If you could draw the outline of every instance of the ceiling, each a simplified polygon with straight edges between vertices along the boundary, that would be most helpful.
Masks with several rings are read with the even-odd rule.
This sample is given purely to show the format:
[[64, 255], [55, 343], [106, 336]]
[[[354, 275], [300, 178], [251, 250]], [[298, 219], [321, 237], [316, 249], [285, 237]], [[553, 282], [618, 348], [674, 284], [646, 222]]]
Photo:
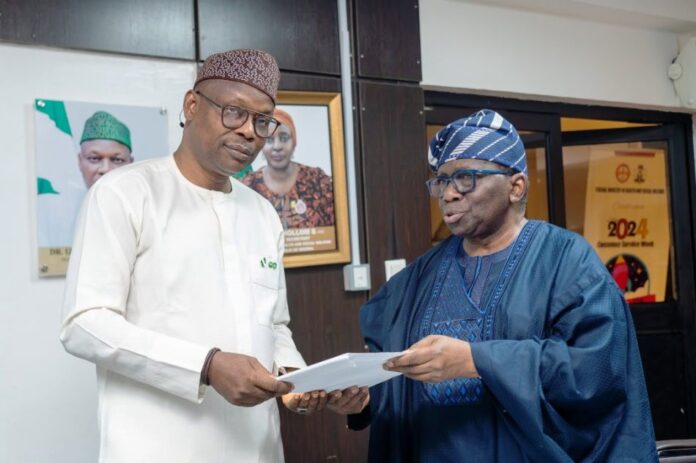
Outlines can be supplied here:
[[458, 0], [463, 2], [552, 15], [641, 28], [669, 31], [680, 34], [696, 34], [696, 0]]

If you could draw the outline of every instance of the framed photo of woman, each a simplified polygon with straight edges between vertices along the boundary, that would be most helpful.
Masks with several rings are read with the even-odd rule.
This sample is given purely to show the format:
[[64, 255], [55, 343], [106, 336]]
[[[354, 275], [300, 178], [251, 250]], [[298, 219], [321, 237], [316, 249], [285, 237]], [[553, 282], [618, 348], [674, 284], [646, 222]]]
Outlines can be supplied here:
[[262, 150], [250, 170], [241, 177], [241, 181], [269, 200], [276, 210], [285, 231], [285, 256], [284, 263], [287, 268], [350, 262], [350, 250], [341, 101], [340, 93], [280, 91], [278, 97], [278, 104], [273, 116], [281, 123], [272, 136], [268, 138]]

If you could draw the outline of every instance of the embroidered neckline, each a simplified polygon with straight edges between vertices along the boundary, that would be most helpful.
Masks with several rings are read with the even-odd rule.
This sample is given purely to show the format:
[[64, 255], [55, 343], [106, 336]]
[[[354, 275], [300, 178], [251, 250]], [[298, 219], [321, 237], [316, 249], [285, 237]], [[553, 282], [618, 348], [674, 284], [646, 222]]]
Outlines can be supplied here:
[[[508, 255], [502, 271], [493, 287], [492, 293], [480, 307], [472, 301], [468, 292], [466, 296], [473, 308], [477, 308], [485, 323], [480, 341], [492, 339], [493, 332], [494, 310], [498, 303], [510, 278], [520, 261], [523, 253], [539, 225], [539, 221], [530, 220], [525, 225], [511, 245], [512, 249]], [[445, 255], [438, 269], [432, 292], [427, 304], [425, 312], [421, 321], [421, 334], [424, 334], [423, 329], [432, 325], [432, 318], [444, 284], [448, 270], [452, 264], [459, 266], [457, 259], [458, 248], [462, 246], [462, 237], [451, 241], [445, 250]], [[410, 325], [409, 332], [414, 328]]]

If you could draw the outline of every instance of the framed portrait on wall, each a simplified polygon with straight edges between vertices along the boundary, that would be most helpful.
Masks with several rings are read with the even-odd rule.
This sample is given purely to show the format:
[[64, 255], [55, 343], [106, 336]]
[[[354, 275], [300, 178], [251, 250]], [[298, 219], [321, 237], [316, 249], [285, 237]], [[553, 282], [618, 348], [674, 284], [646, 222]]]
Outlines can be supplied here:
[[277, 211], [285, 232], [285, 256], [284, 263], [287, 268], [350, 262], [350, 249], [341, 100], [340, 93], [280, 91], [275, 115], [280, 124], [272, 137], [268, 138], [251, 169], [241, 177], [241, 181], [268, 199]]
[[35, 136], [36, 155], [38, 264], [40, 277], [65, 275], [73, 242], [76, 220], [84, 198], [89, 188], [103, 175], [109, 171], [142, 160], [169, 155], [166, 111], [159, 108], [41, 99], [35, 99], [34, 104]]

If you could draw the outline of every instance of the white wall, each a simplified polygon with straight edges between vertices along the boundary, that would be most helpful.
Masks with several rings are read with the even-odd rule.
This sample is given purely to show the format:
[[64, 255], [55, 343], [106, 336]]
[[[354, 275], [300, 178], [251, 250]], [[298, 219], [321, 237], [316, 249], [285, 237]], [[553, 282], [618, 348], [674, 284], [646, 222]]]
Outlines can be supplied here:
[[675, 33], [624, 26], [468, 3], [461, 0], [420, 0], [420, 8], [423, 85], [427, 88], [444, 88], [462, 92], [489, 93], [553, 100], [593, 102], [623, 106], [679, 110], [679, 102], [667, 73], [667, 67], [678, 52], [678, 37]]
[[180, 131], [177, 120], [184, 94], [195, 78], [195, 64], [174, 61], [134, 58], [84, 52], [76, 52], [0, 44], [0, 160], [0, 215], [3, 219], [0, 236], [4, 251], [0, 266], [0, 462], [94, 463], [97, 453], [96, 404], [96, 380], [94, 366], [65, 354], [58, 339], [61, 322], [61, 305], [65, 279], [38, 279], [36, 267], [35, 214], [36, 178], [34, 167], [32, 104], [35, 97], [42, 98], [164, 107], [168, 109], [170, 150], [178, 146]]

